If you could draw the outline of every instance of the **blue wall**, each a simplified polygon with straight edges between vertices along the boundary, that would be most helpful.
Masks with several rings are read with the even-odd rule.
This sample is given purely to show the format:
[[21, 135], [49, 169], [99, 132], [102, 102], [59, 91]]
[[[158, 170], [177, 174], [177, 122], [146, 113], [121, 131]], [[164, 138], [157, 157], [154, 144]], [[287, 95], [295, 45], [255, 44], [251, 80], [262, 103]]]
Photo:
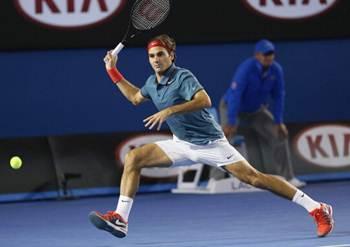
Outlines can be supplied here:
[[[1, 80], [0, 85], [0, 137], [50, 135], [96, 132], [130, 131], [143, 129], [142, 119], [156, 110], [150, 102], [136, 108], [127, 102], [110, 81], [105, 72], [102, 59], [106, 50], [96, 49], [94, 50], [74, 50], [0, 53]], [[285, 67], [287, 96], [285, 118], [286, 122], [300, 122], [346, 120], [350, 120], [350, 83], [348, 73], [350, 50], [350, 40], [330, 41], [284, 42], [277, 43], [278, 55], [277, 60]], [[188, 68], [196, 75], [212, 97], [213, 104], [217, 105], [221, 96], [228, 86], [235, 68], [244, 59], [252, 54], [253, 43], [220, 45], [178, 46], [177, 65]], [[140, 87], [151, 71], [148, 64], [145, 50], [141, 48], [128, 48], [121, 53], [118, 66], [126, 77]]]

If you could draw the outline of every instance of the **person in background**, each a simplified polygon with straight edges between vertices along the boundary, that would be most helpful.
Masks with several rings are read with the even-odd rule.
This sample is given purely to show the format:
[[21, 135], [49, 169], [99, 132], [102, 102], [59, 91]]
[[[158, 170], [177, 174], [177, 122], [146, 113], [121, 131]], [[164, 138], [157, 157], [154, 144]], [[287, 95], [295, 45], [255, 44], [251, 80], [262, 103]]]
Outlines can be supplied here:
[[[288, 140], [288, 131], [283, 120], [283, 116], [285, 97], [285, 84], [282, 66], [275, 59], [275, 47], [273, 43], [265, 39], [256, 43], [254, 56], [247, 59], [238, 66], [230, 86], [224, 95], [220, 103], [220, 112], [221, 124], [227, 139], [232, 140], [236, 133], [240, 123], [254, 131], [257, 136], [262, 155], [262, 160], [265, 168], [269, 171], [275, 171], [275, 174], [283, 177], [290, 183], [297, 187], [304, 187], [306, 184], [295, 177], [292, 164]], [[220, 171], [211, 171], [211, 177], [219, 176]], [[268, 100], [272, 101], [272, 113], [268, 108]]]

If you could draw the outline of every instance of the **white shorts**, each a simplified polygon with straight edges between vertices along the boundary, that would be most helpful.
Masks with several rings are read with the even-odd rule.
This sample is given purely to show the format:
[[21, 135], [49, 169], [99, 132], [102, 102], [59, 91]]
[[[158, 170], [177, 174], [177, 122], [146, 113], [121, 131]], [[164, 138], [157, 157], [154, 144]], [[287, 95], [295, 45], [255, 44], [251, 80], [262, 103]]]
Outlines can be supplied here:
[[166, 140], [155, 142], [155, 144], [159, 146], [173, 162], [173, 166], [186, 166], [200, 163], [204, 164], [218, 167], [228, 165], [246, 159], [231, 145], [230, 145], [226, 138], [219, 139], [205, 145], [198, 145], [183, 141], [174, 136], [172, 140]]

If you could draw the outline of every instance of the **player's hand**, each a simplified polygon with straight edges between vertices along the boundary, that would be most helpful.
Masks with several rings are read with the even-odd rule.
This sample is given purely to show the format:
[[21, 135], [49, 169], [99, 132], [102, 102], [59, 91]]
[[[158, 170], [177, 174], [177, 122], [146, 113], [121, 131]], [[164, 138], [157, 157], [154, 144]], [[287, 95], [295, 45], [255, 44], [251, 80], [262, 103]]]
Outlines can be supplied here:
[[107, 70], [108, 70], [116, 66], [117, 60], [118, 59], [117, 56], [113, 56], [112, 53], [112, 51], [108, 51], [105, 57], [104, 58], [105, 66]]
[[284, 138], [288, 137], [288, 130], [286, 126], [284, 125], [286, 124], [281, 123], [283, 124], [276, 124], [275, 126], [275, 130], [276, 132], [278, 137]]
[[159, 131], [163, 122], [171, 115], [171, 111], [167, 108], [157, 113], [150, 116], [143, 120], [144, 124], [145, 122], [145, 127], [149, 127], [147, 128], [152, 129], [157, 125], [158, 125], [157, 130]]
[[237, 125], [230, 125], [228, 124], [224, 126], [223, 129], [225, 135], [228, 140], [231, 140], [233, 138], [237, 131]]

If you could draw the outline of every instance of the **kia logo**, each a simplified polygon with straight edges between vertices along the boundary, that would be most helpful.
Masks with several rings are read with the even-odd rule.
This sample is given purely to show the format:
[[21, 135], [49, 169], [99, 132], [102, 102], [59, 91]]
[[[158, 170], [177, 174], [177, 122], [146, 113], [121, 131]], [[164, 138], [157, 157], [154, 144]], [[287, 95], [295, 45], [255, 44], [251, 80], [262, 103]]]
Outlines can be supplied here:
[[37, 23], [58, 28], [80, 28], [98, 24], [108, 19], [120, 11], [124, 4], [125, 0], [15, 0], [17, 8], [24, 16]]
[[287, 19], [298, 19], [310, 17], [323, 13], [331, 8], [339, 0], [243, 0], [250, 8], [259, 13], [269, 17]]
[[[126, 154], [133, 149], [149, 143], [153, 143], [157, 141], [166, 140], [172, 139], [172, 135], [166, 134], [160, 134], [147, 134], [136, 136], [126, 140], [117, 147], [116, 152], [116, 156], [119, 161], [124, 164]], [[179, 168], [175, 167], [166, 168], [162, 167], [156, 167], [154, 168], [143, 168], [141, 171], [141, 175], [146, 177], [157, 178], [164, 178], [177, 176], [179, 172]]]
[[307, 129], [301, 132], [295, 139], [295, 147], [299, 155], [307, 161], [320, 166], [327, 167], [331, 167], [335, 168], [342, 167], [350, 165], [350, 126], [334, 125], [322, 125]]

